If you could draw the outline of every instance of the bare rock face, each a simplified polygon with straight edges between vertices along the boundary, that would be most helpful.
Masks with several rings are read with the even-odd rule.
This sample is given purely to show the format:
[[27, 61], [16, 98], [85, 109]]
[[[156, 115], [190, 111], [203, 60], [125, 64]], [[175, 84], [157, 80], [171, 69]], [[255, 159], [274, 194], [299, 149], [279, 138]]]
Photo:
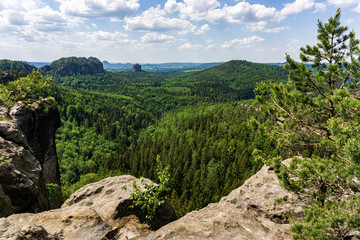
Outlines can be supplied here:
[[[122, 176], [112, 177], [104, 179], [98, 182], [89, 184], [80, 189], [72, 195], [70, 197], [62, 206], [62, 208], [72, 206], [85, 206], [90, 207], [96, 211], [106, 221], [112, 224], [121, 220], [121, 218], [131, 215], [135, 215], [143, 222], [145, 219], [145, 215], [141, 209], [136, 207], [132, 208], [128, 207], [132, 204], [132, 200], [128, 199], [133, 191], [132, 186], [134, 181], [144, 190], [141, 180], [129, 175], [124, 175]], [[172, 221], [176, 220], [176, 215], [172, 206], [167, 202], [157, 210], [157, 212], [151, 224], [150, 224], [153, 229], [157, 229]], [[148, 179], [144, 179], [144, 183], [149, 184], [153, 183]]]
[[[14, 214], [6, 218], [0, 218], [0, 240], [11, 239], [38, 239], [36, 240], [45, 239], [64, 239], [69, 240], [92, 239], [101, 239], [103, 234], [111, 229], [111, 226], [102, 219], [92, 208], [70, 207], [69, 208], [52, 210], [35, 214], [31, 213], [18, 214]], [[28, 235], [30, 238], [23, 238], [24, 235]]]
[[140, 64], [133, 64], [132, 71], [133, 72], [141, 72], [142, 71], [141, 66]]
[[[151, 231], [149, 226], [145, 224], [140, 224], [140, 219], [145, 217], [140, 208], [129, 208], [131, 201], [129, 198], [133, 191], [132, 187], [133, 181], [137, 182], [138, 186], [143, 186], [141, 180], [129, 175], [124, 175], [105, 179], [96, 183], [89, 184], [80, 189], [76, 192], [63, 204], [62, 208], [35, 214], [31, 213], [18, 214], [14, 214], [5, 218], [0, 218], [0, 240], [7, 239], [25, 239], [18, 237], [23, 235], [34, 236], [42, 236], [39, 238], [25, 238], [29, 239], [81, 240], [86, 239], [119, 240], [136, 238], [148, 235]], [[175, 212], [169, 203], [160, 208], [155, 219], [153, 224], [159, 228], [160, 227], [175, 219]], [[144, 178], [144, 183], [151, 184], [150, 180]]]
[[[289, 218], [296, 219], [302, 217], [302, 205], [295, 195], [287, 191], [281, 187], [276, 175], [270, 167], [264, 166], [258, 173], [251, 177], [240, 187], [236, 189], [218, 203], [209, 205], [199, 211], [194, 211], [186, 215], [178, 220], [163, 227], [151, 234], [141, 239], [153, 240], [154, 239], [224, 239], [250, 240], [269, 239], [277, 240], [286, 239], [291, 239]], [[282, 199], [283, 203], [277, 204], [274, 199]]]
[[43, 167], [45, 183], [54, 183], [60, 186], [60, 176], [56, 151], [55, 140], [55, 132], [60, 126], [60, 116], [57, 108], [51, 107], [51, 100], [46, 99], [41, 101], [38, 101], [30, 105], [25, 105], [20, 103], [14, 106], [9, 113], [12, 121], [18, 125], [23, 132], [26, 138], [28, 143], [34, 152], [34, 155]]
[[[19, 103], [9, 110], [3, 107], [0, 108], [0, 115], [1, 119], [0, 124], [0, 217], [4, 217], [14, 213], [36, 212], [48, 210], [50, 206], [45, 186], [45, 183], [55, 183], [60, 185], [58, 165], [55, 147], [54, 134], [59, 125], [59, 115], [56, 109], [54, 109], [46, 98], [31, 105], [26, 105]], [[46, 168], [46, 171], [42, 170]]]

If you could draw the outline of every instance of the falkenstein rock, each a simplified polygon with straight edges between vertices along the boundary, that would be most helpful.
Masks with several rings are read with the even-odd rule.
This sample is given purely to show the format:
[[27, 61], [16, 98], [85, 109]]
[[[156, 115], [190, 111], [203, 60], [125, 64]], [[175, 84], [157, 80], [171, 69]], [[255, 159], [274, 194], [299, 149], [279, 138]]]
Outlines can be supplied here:
[[133, 64], [132, 71], [133, 72], [141, 72], [142, 71], [141, 66], [140, 64]]
[[60, 185], [60, 180], [55, 145], [55, 132], [60, 123], [59, 113], [53, 104], [53, 100], [49, 99], [46, 99], [35, 102], [30, 105], [26, 105], [20, 102], [10, 109], [0, 107], [0, 199], [0, 218], [14, 213], [31, 212], [36, 212], [48, 210], [50, 206], [45, 186], [46, 183], [54, 183]]

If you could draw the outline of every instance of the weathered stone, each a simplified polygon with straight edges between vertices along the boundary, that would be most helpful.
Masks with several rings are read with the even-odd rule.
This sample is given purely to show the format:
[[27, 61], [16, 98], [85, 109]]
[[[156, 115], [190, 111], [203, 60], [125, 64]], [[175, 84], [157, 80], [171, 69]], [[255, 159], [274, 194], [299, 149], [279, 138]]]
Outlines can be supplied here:
[[[111, 226], [102, 220], [100, 216], [93, 210], [87, 207], [68, 207], [70, 208], [58, 209], [35, 214], [31, 213], [18, 214], [14, 214], [6, 218], [0, 218], [0, 240], [11, 239], [16, 239], [21, 234], [25, 232], [42, 234], [50, 239], [78, 240], [83, 239], [99, 239], [103, 236], [104, 232], [111, 230]], [[33, 226], [37, 226], [36, 231], [28, 231], [35, 227]], [[44, 239], [42, 238], [34, 238], [37, 239]]]
[[120, 222], [115, 224], [114, 223], [113, 229], [105, 234], [101, 239], [102, 240], [120, 240], [137, 239], [137, 238], [146, 236], [151, 233], [150, 227], [146, 224], [141, 224], [138, 218], [134, 215], [130, 215], [130, 216], [122, 218]]
[[[88, 184], [70, 196], [61, 207], [78, 206], [85, 206], [90, 207], [96, 211], [106, 221], [112, 224], [119, 221], [122, 218], [131, 215], [135, 215], [143, 222], [145, 219], [145, 215], [139, 207], [130, 208], [129, 206], [132, 205], [132, 200], [128, 199], [133, 191], [132, 186], [134, 181], [144, 190], [141, 180], [129, 175], [122, 175], [124, 176], [110, 177], [95, 183]], [[176, 220], [176, 215], [172, 206], [167, 202], [157, 209], [157, 211], [151, 224], [152, 229], [157, 229], [170, 222]], [[148, 179], [144, 179], [144, 184], [151, 184], [152, 182]]]
[[[264, 166], [258, 173], [251, 177], [240, 187], [231, 192], [227, 197], [223, 197], [219, 203], [211, 204], [199, 211], [194, 211], [186, 215], [178, 220], [163, 227], [146, 237], [140, 239], [199, 239], [230, 239], [247, 240], [272, 239], [276, 240], [287, 239], [291, 239], [289, 217], [295, 219], [302, 216], [302, 205], [295, 195], [282, 188], [276, 175], [270, 167]], [[281, 199], [285, 201], [281, 204], [277, 204], [274, 199]]]
[[58, 110], [54, 107], [51, 99], [43, 99], [45, 100], [38, 101], [30, 105], [25, 105], [22, 103], [17, 103], [10, 111], [10, 116], [13, 122], [17, 124], [24, 133], [28, 143], [34, 152], [35, 158], [40, 162], [43, 167], [45, 183], [53, 183], [60, 186], [60, 176], [56, 151], [55, 140], [55, 132], [60, 126], [60, 116]]
[[0, 218], [13, 213], [32, 212], [36, 212], [48, 210], [50, 206], [45, 185], [47, 183], [54, 183], [60, 185], [60, 179], [55, 144], [55, 132], [60, 124], [60, 118], [57, 109], [53, 107], [53, 103], [51, 99], [42, 99], [30, 105], [26, 105], [20, 102], [15, 105], [11, 110], [1, 107], [0, 110], [2, 117], [2, 121], [0, 121], [0, 168]]
[[[6, 208], [8, 211], [1, 211], [0, 216], [2, 217], [6, 216], [10, 213], [25, 212], [36, 212], [49, 209], [49, 203], [42, 177], [42, 169], [40, 164], [30, 151], [21, 146], [0, 137], [0, 155], [4, 158], [1, 162], [0, 167], [0, 185], [4, 193], [3, 197], [0, 201], [4, 204], [0, 208]], [[10, 199], [10, 205], [6, 199]]]

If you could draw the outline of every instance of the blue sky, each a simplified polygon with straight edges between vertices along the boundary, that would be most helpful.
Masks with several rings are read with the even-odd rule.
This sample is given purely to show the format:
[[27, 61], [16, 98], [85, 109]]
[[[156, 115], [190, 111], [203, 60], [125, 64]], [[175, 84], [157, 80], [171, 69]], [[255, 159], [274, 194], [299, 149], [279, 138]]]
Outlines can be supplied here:
[[6, 58], [14, 60], [37, 61], [52, 61], [61, 57], [74, 56], [92, 56], [112, 62], [149, 63], [178, 62], [214, 62], [241, 59], [256, 62], [284, 62], [286, 52], [296, 59], [301, 46], [316, 44], [317, 20], [325, 21], [335, 14], [337, 8], [341, 7], [343, 24], [348, 26], [360, 35], [360, 0], [0, 0], [0, 59]]

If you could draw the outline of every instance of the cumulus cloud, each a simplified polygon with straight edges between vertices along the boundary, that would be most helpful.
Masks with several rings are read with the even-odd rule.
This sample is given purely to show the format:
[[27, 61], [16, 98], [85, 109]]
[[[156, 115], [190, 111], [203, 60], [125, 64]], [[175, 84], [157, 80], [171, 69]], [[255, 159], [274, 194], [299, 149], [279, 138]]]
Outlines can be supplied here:
[[[315, 11], [325, 10], [326, 5], [322, 3], [316, 3], [315, 0], [294, 0], [293, 2], [285, 4], [283, 9], [278, 11], [276, 8], [267, 6], [260, 4], [252, 4], [247, 1], [236, 1], [239, 2], [231, 6], [226, 4], [223, 6], [216, 0], [167, 0], [164, 9], [169, 13], [178, 13], [181, 19], [200, 20], [205, 20], [214, 23], [232, 23], [245, 24], [247, 29], [253, 31], [278, 32], [287, 28], [283, 27], [273, 28], [268, 28], [269, 25], [273, 23], [278, 23], [284, 19], [289, 15], [298, 13], [310, 9], [315, 8]], [[328, 0], [331, 1], [342, 1], [340, 0]], [[346, 1], [353, 1], [351, 0], [343, 0]]]
[[145, 11], [141, 15], [131, 18], [125, 18], [125, 23], [124, 27], [126, 30], [137, 31], [161, 32], [172, 31], [176, 31], [181, 34], [185, 34], [190, 32], [195, 33], [201, 33], [209, 29], [209, 25], [205, 25], [199, 28], [194, 25], [190, 22], [186, 20], [177, 18], [170, 18], [166, 17], [166, 11], [157, 6], [156, 8], [152, 7]]
[[181, 18], [187, 18], [193, 20], [201, 20], [206, 19], [210, 11], [218, 7], [220, 7], [220, 3], [216, 0], [183, 0], [182, 2], [178, 2], [175, 0], [168, 0], [165, 4], [165, 10], [170, 13], [179, 12]]
[[98, 18], [111, 17], [119, 19], [123, 19], [127, 16], [129, 16], [137, 11], [140, 5], [138, 2], [140, 0], [55, 0], [60, 3], [60, 10], [67, 15], [85, 18]]
[[129, 42], [128, 37], [128, 35], [117, 31], [113, 32], [97, 31], [96, 32], [88, 33], [82, 33], [82, 35], [84, 35], [88, 37], [91, 40], [95, 42], [103, 41], [108, 42], [113, 42], [120, 43]]
[[348, 6], [356, 4], [359, 4], [359, 1], [357, 0], [328, 0], [329, 3], [334, 5], [341, 6]]
[[226, 41], [222, 46], [222, 48], [231, 48], [237, 45], [249, 45], [255, 43], [261, 42], [265, 40], [264, 39], [258, 36], [254, 36], [247, 38], [237, 39], [237, 38], [230, 41]]
[[307, 10], [312, 8], [316, 5], [315, 4], [314, 0], [297, 0], [293, 2], [285, 4], [284, 8], [281, 10], [281, 14], [285, 15], [296, 14], [305, 10]]
[[0, 31], [4, 34], [11, 34], [11, 36], [21, 38], [27, 41], [33, 41], [37, 39], [46, 38], [45, 34], [40, 33], [53, 32], [62, 32], [78, 23], [80, 21], [68, 18], [60, 12], [53, 9], [39, 0], [16, 0], [10, 1], [4, 0], [0, 0]]
[[179, 49], [184, 50], [197, 50], [201, 48], [202, 48], [202, 46], [198, 44], [184, 43], [186, 44], [181, 45], [179, 48]]
[[176, 40], [174, 36], [165, 35], [165, 34], [152, 33], [148, 33], [143, 36], [142, 35], [141, 41], [145, 43], [167, 43], [172, 42]]
[[360, 5], [359, 0], [328, 0], [328, 4], [329, 3], [336, 6], [343, 7], [355, 6], [356, 4], [356, 7], [352, 9], [353, 11], [358, 12], [360, 13]]

